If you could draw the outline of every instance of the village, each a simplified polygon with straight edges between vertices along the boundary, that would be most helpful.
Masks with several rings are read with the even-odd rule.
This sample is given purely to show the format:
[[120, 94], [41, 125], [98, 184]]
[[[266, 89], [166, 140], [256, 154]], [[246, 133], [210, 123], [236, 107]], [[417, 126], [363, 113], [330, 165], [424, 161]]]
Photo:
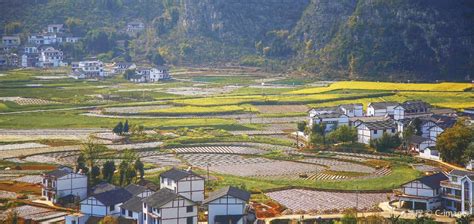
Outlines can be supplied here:
[[[471, 223], [474, 215], [474, 83], [469, 76], [456, 82], [437, 80], [426, 82], [404, 78], [379, 81], [375, 78], [326, 80], [325, 76], [311, 77], [299, 67], [283, 72], [273, 67], [286, 63], [270, 57], [273, 49], [254, 42], [257, 58], [265, 58], [260, 66], [250, 63], [230, 63], [205, 65], [188, 63], [186, 59], [193, 50], [191, 41], [174, 46], [181, 59], [171, 54], [172, 48], [150, 46], [164, 40], [155, 37], [153, 32], [169, 32], [163, 27], [176, 16], [176, 8], [169, 6], [164, 15], [148, 23], [133, 19], [116, 24], [112, 33], [105, 29], [77, 30], [78, 23], [87, 26], [71, 17], [60, 23], [52, 23], [42, 27], [40, 32], [19, 32], [2, 36], [0, 47], [0, 223], [58, 224], [199, 224], [382, 223]], [[312, 41], [304, 43], [308, 49], [301, 57], [311, 55]], [[281, 30], [266, 33], [280, 37], [288, 34]], [[273, 46], [281, 42], [277, 39], [271, 41]], [[212, 29], [216, 29], [223, 24], [213, 24]]]

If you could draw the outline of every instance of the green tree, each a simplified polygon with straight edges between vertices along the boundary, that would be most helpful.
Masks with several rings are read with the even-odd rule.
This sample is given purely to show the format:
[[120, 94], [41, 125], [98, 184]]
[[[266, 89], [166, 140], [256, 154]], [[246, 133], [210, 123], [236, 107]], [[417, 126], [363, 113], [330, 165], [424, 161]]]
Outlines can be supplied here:
[[115, 164], [113, 160], [108, 160], [110, 161], [106, 161], [103, 165], [102, 171], [103, 177], [106, 181], [110, 183], [112, 182], [114, 173], [116, 169]]
[[463, 156], [463, 160], [464, 164], [467, 164], [469, 161], [474, 160], [474, 142], [471, 142], [467, 148], [466, 149]]
[[124, 73], [123, 75], [124, 79], [128, 80], [132, 78], [135, 74], [136, 70], [135, 72], [135, 69], [127, 69]]
[[92, 166], [91, 173], [91, 177], [94, 183], [97, 179], [97, 177], [101, 176], [100, 175], [100, 168], [98, 166], [94, 166], [93, 168]]
[[403, 149], [408, 150], [409, 145], [410, 143], [410, 139], [414, 136], [416, 132], [415, 128], [411, 125], [410, 125], [406, 128], [405, 128], [402, 134], [402, 145]]
[[142, 163], [140, 159], [138, 159], [135, 161], [134, 168], [139, 174], [140, 179], [143, 179], [144, 175], [144, 166], [143, 161]]
[[85, 32], [84, 22], [81, 19], [72, 17], [68, 17], [65, 22], [65, 24], [69, 32], [73, 34], [75, 36], [84, 36]]
[[4, 33], [8, 35], [17, 34], [19, 34], [22, 30], [23, 25], [19, 22], [10, 22], [6, 24], [4, 28]]
[[393, 135], [391, 135], [387, 133], [383, 133], [382, 137], [377, 139], [372, 140], [370, 143], [370, 145], [378, 151], [381, 152], [388, 152], [400, 146], [401, 142], [401, 141], [398, 135], [397, 134]]
[[440, 153], [442, 160], [449, 163], [462, 164], [466, 161], [463, 160], [466, 158], [465, 151], [474, 140], [474, 131], [472, 127], [467, 126], [465, 120], [461, 119], [452, 127], [447, 129], [437, 137], [436, 148]]
[[119, 166], [119, 182], [120, 186], [123, 186], [124, 182], [125, 184], [126, 175], [129, 165], [127, 161], [126, 160], [122, 160], [122, 161]]
[[87, 174], [88, 172], [88, 170], [85, 159], [83, 154], [81, 153], [78, 157], [76, 161], [76, 172], [83, 171], [81, 172]]
[[357, 224], [357, 211], [354, 209], [348, 209], [350, 210], [345, 211], [343, 216], [340, 221], [341, 221], [342, 224]]
[[308, 124], [304, 121], [299, 122], [297, 124], [297, 128], [299, 132], [304, 132], [307, 125]]
[[107, 149], [105, 146], [101, 145], [98, 144], [91, 139], [89, 139], [84, 143], [82, 144], [81, 153], [87, 166], [90, 170], [95, 166], [96, 162], [102, 155], [106, 150]]
[[343, 125], [337, 128], [329, 134], [328, 138], [332, 140], [330, 141], [337, 142], [353, 142], [357, 141], [357, 129], [346, 125]]
[[119, 122], [113, 129], [112, 131], [114, 131], [112, 132], [118, 135], [121, 135], [123, 132], [123, 126], [122, 122]]
[[129, 131], [129, 125], [128, 120], [126, 120], [123, 126], [123, 133], [128, 133]]
[[326, 125], [323, 123], [318, 123], [320, 124], [313, 123], [313, 126], [312, 124], [311, 129], [310, 140], [313, 145], [317, 144], [321, 144], [325, 145], [326, 143]]

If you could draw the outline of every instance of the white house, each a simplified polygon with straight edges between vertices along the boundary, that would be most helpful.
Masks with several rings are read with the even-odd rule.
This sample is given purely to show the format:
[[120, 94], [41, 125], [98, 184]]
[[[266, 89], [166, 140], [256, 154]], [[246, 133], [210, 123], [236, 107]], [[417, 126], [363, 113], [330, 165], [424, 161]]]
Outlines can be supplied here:
[[109, 215], [116, 216], [120, 216], [121, 212], [121, 205], [125, 202], [131, 199], [133, 196], [131, 193], [123, 188], [118, 188], [111, 190], [99, 193], [99, 194], [92, 195], [81, 201], [80, 206], [80, 212], [88, 217], [93, 216], [100, 217], [104, 217]]
[[394, 113], [394, 108], [399, 104], [396, 102], [372, 102], [368, 104], [367, 109], [367, 116], [380, 116], [393, 115]]
[[134, 185], [136, 184], [131, 184], [124, 188], [133, 195], [133, 197], [125, 202], [120, 206], [121, 208], [121, 216], [125, 218], [130, 219], [136, 220], [138, 224], [143, 224], [143, 215], [142, 202], [143, 198], [145, 198], [150, 196], [155, 192], [148, 188], [144, 186]]
[[47, 27], [47, 32], [50, 33], [60, 33], [64, 31], [64, 25], [62, 24], [49, 24]]
[[429, 147], [432, 147], [436, 145], [436, 143], [434, 140], [420, 136], [416, 135], [414, 135], [410, 137], [409, 142], [409, 148], [412, 152], [413, 151], [419, 152], [424, 150]]
[[62, 37], [59, 36], [53, 33], [51, 34], [40, 34], [30, 35], [28, 38], [28, 43], [38, 45], [52, 45], [60, 43], [62, 43]]
[[81, 39], [80, 37], [66, 36], [64, 40], [66, 43], [75, 43], [79, 42], [80, 38]]
[[114, 73], [123, 73], [127, 70], [132, 70], [137, 68], [136, 64], [135, 63], [125, 62], [118, 62], [114, 64], [114, 68], [113, 69]]
[[176, 193], [181, 195], [195, 202], [202, 202], [204, 199], [204, 182], [205, 182], [204, 178], [190, 170], [182, 170], [173, 168], [160, 174], [160, 189], [166, 188], [172, 190]]
[[243, 224], [247, 223], [246, 218], [247, 205], [251, 195], [249, 192], [232, 187], [225, 187], [223, 188], [211, 193], [208, 198], [204, 200], [203, 204], [207, 205], [208, 211], [208, 223], [219, 224]]
[[359, 143], [370, 144], [370, 140], [374, 140], [382, 137], [384, 133], [387, 133], [391, 135], [395, 135], [397, 132], [397, 124], [392, 120], [386, 120], [382, 121], [362, 122], [361, 122], [356, 126], [358, 135], [358, 141]]
[[436, 147], [433, 146], [431, 146], [419, 151], [419, 156], [422, 158], [433, 160], [441, 160], [439, 151], [434, 148]]
[[469, 214], [473, 214], [473, 190], [474, 190], [473, 186], [474, 172], [469, 171], [457, 170], [456, 169], [451, 171], [448, 175], [448, 180], [442, 181], [440, 182], [442, 189], [443, 194], [442, 195], [444, 207], [449, 210], [461, 212]]
[[175, 193], [174, 191], [167, 188], [163, 188], [158, 191], [150, 196], [143, 199], [143, 224], [197, 224], [198, 220], [198, 208], [196, 203], [181, 195]]
[[157, 82], [161, 80], [165, 80], [170, 78], [169, 71], [165, 68], [139, 68], [135, 70], [135, 75], [129, 78], [132, 82], [142, 83], [147, 82]]
[[310, 125], [311, 126], [315, 124], [324, 124], [325, 126], [325, 132], [329, 132], [335, 129], [340, 126], [345, 125], [349, 125], [349, 118], [347, 115], [338, 113], [329, 113], [327, 114], [323, 114], [317, 115], [311, 118], [309, 123]]
[[363, 111], [363, 105], [361, 104], [344, 104], [339, 106], [339, 109], [341, 112], [349, 117], [360, 117], [364, 116]]
[[71, 196], [78, 197], [80, 201], [87, 196], [87, 176], [83, 174], [78, 173], [74, 173], [72, 169], [67, 167], [61, 167], [53, 171], [48, 172], [42, 175], [42, 195], [45, 199], [54, 203], [57, 203], [58, 200], [67, 196]]
[[38, 60], [38, 66], [43, 68], [47, 68], [64, 66], [67, 64], [63, 62], [63, 51], [55, 49], [54, 47], [46, 47], [45, 49], [41, 49]]
[[128, 23], [126, 28], [127, 32], [132, 33], [140, 32], [144, 30], [145, 28], [145, 24], [143, 22], [135, 21], [136, 22], [132, 22]]
[[77, 79], [94, 78], [102, 78], [106, 76], [106, 72], [104, 70], [104, 64], [100, 61], [81, 61], [79, 62], [74, 62], [71, 64], [72, 70], [72, 76]]
[[431, 107], [428, 103], [421, 101], [405, 101], [404, 103], [400, 104], [394, 108], [394, 118], [395, 120], [399, 120], [422, 115], [426, 115], [430, 113], [430, 109]]
[[4, 46], [11, 47], [15, 47], [20, 45], [21, 43], [20, 37], [16, 35], [12, 35], [14, 36], [3, 36], [2, 39], [2, 43]]
[[440, 123], [435, 123], [437, 124], [433, 126], [428, 129], [429, 131], [429, 138], [433, 139], [435, 142], [437, 139], [437, 137], [447, 129], [453, 127], [456, 122], [456, 120], [451, 120], [449, 121], [448, 121]]
[[442, 207], [442, 201], [441, 197], [440, 197], [442, 193], [441, 189], [440, 182], [448, 179], [448, 177], [442, 173], [437, 173], [432, 175], [423, 177], [418, 179], [414, 180], [402, 185], [403, 194], [399, 196], [400, 203], [404, 203], [404, 207], [415, 210], [434, 210]]

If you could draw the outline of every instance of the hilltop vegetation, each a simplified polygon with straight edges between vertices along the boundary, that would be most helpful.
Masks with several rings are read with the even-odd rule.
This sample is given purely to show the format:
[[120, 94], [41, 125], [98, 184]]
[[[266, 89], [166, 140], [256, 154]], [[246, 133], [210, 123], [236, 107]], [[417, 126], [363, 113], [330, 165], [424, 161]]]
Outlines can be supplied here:
[[[99, 55], [102, 60], [116, 59], [185, 65], [222, 64], [228, 62], [244, 65], [264, 67], [268, 70], [310, 72], [312, 77], [352, 79], [395, 80], [402, 78], [421, 80], [459, 80], [472, 79], [471, 72], [474, 68], [474, 29], [474, 4], [470, 0], [450, 1], [441, 0], [429, 1], [394, 0], [390, 1], [354, 0], [328, 1], [323, 0], [271, 1], [250, 0], [246, 1], [204, 0], [200, 1], [188, 0], [174, 1], [168, 0], [39, 0], [19, 0], [0, 2], [0, 25], [7, 34], [20, 32], [25, 40], [27, 34], [37, 32], [48, 23], [65, 23], [72, 33], [84, 36], [82, 45], [66, 49], [69, 58]], [[129, 21], [143, 21], [147, 29], [139, 35], [125, 35], [121, 32]]]

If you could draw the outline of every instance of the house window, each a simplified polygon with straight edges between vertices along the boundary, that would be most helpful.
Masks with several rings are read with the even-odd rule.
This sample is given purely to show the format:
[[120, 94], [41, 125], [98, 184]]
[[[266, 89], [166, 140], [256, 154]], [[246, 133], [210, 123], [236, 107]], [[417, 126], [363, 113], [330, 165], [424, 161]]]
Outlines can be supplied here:
[[167, 179], [167, 185], [171, 185], [171, 180], [169, 179]]
[[129, 210], [128, 212], [128, 216], [130, 217], [134, 216], [133, 215], [132, 211]]
[[121, 214], [124, 215], [125, 215], [125, 209], [121, 208]]
[[374, 130], [373, 133], [376, 134], [377, 134], [377, 130]]
[[457, 182], [457, 177], [456, 176], [452, 176], [451, 178], [453, 182]]
[[71, 224], [76, 224], [76, 222], [77, 221], [73, 220], [72, 219]]
[[395, 133], [395, 128], [392, 128], [392, 133]]
[[145, 214], [143, 214], [143, 220], [145, 220], [146, 222], [147, 216], [146, 214]]
[[164, 184], [164, 178], [161, 178], [161, 183]]
[[145, 209], [147, 207], [146, 203], [144, 203], [143, 206]]
[[115, 210], [115, 206], [114, 205], [110, 205], [109, 208], [110, 211], [114, 211]]
[[187, 206], [186, 209], [187, 212], [190, 213], [188, 212], [193, 212], [193, 206]]
[[187, 220], [186, 224], [193, 224], [193, 217], [187, 217]]

